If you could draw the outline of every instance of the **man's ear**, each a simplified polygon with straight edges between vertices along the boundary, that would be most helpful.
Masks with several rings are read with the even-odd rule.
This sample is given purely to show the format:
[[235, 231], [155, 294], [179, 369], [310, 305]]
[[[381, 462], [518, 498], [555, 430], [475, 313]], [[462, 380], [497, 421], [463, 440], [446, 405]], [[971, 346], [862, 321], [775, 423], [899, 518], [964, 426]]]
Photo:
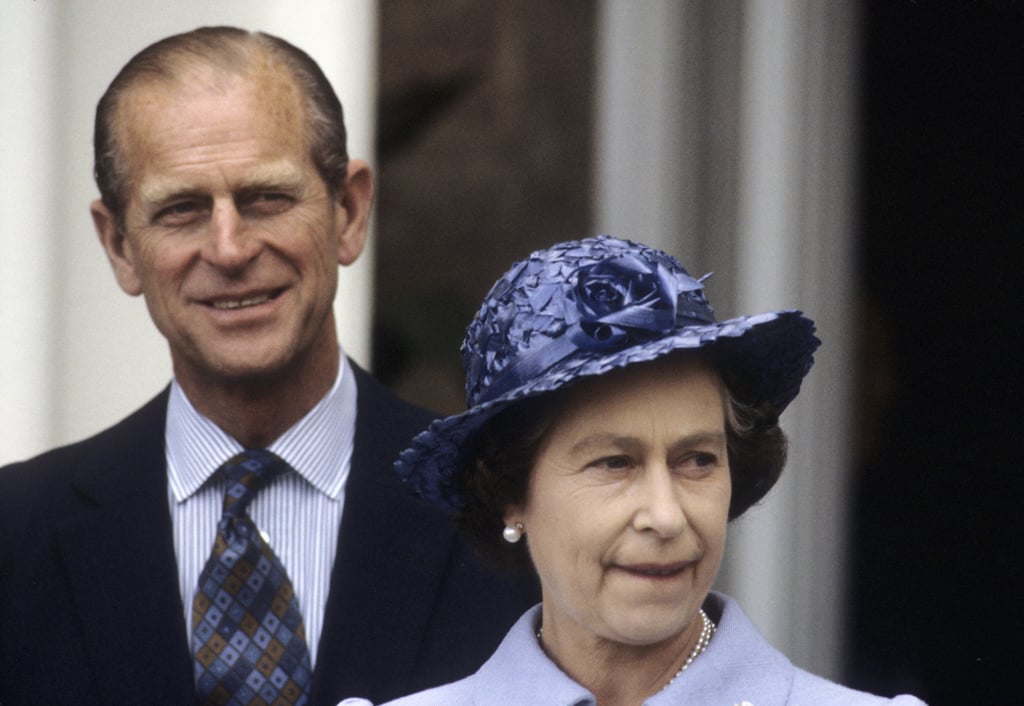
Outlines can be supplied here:
[[89, 206], [96, 232], [114, 272], [115, 277], [120, 287], [129, 295], [136, 296], [142, 294], [142, 283], [136, 271], [131, 249], [127, 245], [124, 235], [118, 225], [116, 217], [101, 200], [97, 199]]
[[365, 245], [374, 191], [373, 176], [369, 166], [365, 161], [353, 159], [349, 162], [347, 172], [343, 184], [339, 185], [338, 193], [339, 205], [344, 212], [344, 218], [338, 221], [338, 262], [342, 265], [350, 265], [359, 257]]

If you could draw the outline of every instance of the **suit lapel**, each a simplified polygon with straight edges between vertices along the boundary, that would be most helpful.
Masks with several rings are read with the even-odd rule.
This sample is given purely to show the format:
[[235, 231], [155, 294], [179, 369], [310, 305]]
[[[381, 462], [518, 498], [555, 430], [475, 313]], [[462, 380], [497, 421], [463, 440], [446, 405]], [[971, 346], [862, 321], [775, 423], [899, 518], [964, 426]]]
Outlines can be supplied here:
[[318, 653], [312, 703], [328, 702], [335, 694], [381, 698], [380, 694], [403, 694], [414, 669], [417, 656], [445, 570], [455, 533], [446, 514], [413, 498], [392, 472], [392, 463], [407, 442], [425, 424], [419, 416], [409, 420], [409, 412], [394, 406], [393, 398], [357, 368], [358, 393], [356, 438], [337, 553], [332, 575], [331, 592]]
[[57, 540], [79, 616], [92, 668], [105, 702], [162, 702], [187, 703], [193, 700], [192, 670], [179, 592], [168, 505], [163, 435], [166, 403], [166, 392], [103, 437], [96, 453], [74, 470], [74, 487], [88, 508], [57, 529]]

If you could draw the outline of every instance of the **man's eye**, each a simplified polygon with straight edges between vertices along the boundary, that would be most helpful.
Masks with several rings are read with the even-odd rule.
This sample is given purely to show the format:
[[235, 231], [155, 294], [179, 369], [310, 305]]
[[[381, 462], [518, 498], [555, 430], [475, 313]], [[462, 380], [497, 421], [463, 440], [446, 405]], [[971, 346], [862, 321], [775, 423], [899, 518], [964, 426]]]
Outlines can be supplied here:
[[158, 211], [154, 220], [158, 223], [162, 225], [172, 226], [185, 224], [195, 217], [199, 210], [199, 204], [194, 201], [182, 201], [167, 206]]
[[292, 197], [288, 194], [281, 192], [257, 192], [247, 195], [239, 200], [239, 205], [241, 209], [250, 211], [260, 215], [270, 215], [281, 212], [288, 209], [292, 205], [293, 201]]
[[631, 460], [628, 456], [622, 455], [615, 455], [598, 459], [590, 463], [589, 466], [597, 469], [613, 471], [627, 469], [631, 467]]

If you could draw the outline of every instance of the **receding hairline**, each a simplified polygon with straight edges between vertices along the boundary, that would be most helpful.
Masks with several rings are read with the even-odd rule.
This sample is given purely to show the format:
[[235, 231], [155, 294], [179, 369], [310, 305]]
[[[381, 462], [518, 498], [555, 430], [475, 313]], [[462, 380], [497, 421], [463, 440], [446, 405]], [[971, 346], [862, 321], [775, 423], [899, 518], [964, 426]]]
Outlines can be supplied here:
[[123, 147], [124, 127], [122, 123], [125, 109], [139, 95], [149, 89], [191, 90], [225, 92], [241, 81], [257, 85], [256, 81], [278, 81], [287, 86], [293, 93], [306, 121], [310, 118], [305, 96], [293, 71], [277, 48], [258, 33], [250, 33], [245, 40], [230, 43], [230, 49], [202, 52], [190, 51], [188, 47], [172, 48], [135, 70], [130, 78], [119, 87], [110, 114], [111, 133], [119, 148]]
[[249, 78], [255, 68], [273, 76], [296, 95], [303, 136], [317, 170], [332, 193], [336, 193], [346, 172], [348, 163], [343, 108], [330, 82], [314, 59], [304, 51], [280, 37], [261, 32], [252, 32], [229, 26], [201, 28], [165, 38], [143, 49], [124, 66], [108, 87], [97, 105], [94, 127], [94, 177], [104, 203], [118, 218], [122, 226], [127, 188], [131, 176], [127, 172], [123, 141], [125, 124], [131, 101], [139, 86], [181, 86], [200, 78], [213, 90], [236, 77]]
[[147, 47], [129, 62], [112, 82], [111, 87], [117, 85], [119, 91], [124, 91], [141, 82], [164, 79], [172, 81], [185, 75], [190, 71], [213, 68], [241, 75], [260, 61], [266, 67], [282, 67], [291, 75], [285, 50], [277, 44], [271, 35], [228, 27], [211, 27], [165, 38]]

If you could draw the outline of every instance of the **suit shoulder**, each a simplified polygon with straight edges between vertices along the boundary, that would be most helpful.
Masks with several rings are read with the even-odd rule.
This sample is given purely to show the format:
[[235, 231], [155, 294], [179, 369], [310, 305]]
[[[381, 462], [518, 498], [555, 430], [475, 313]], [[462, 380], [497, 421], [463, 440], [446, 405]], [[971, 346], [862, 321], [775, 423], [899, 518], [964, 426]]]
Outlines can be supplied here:
[[402, 424], [424, 429], [437, 415], [426, 409], [402, 399], [366, 371], [352, 363], [352, 367], [357, 384], [358, 406], [359, 417], [364, 417], [367, 421], [396, 420]]
[[353, 364], [357, 385], [356, 446], [354, 454], [362, 461], [374, 467], [391, 469], [400, 452], [409, 446], [415, 435], [426, 429], [436, 416], [427, 410], [403, 400], [374, 378]]
[[23, 517], [25, 507], [38, 507], [40, 503], [55, 502], [60, 495], [57, 489], [65, 488], [72, 476], [86, 476], [112, 465], [128, 466], [138, 461], [144, 449], [147, 454], [159, 445], [161, 452], [166, 412], [167, 391], [165, 390], [145, 405], [118, 423], [86, 439], [52, 449], [24, 461], [16, 462], [0, 468], [0, 516], [12, 509], [21, 508], [16, 514]]
[[166, 415], [168, 389], [167, 388], [143, 406], [115, 424], [87, 438], [45, 451], [32, 458], [0, 467], [0, 483], [4, 483], [8, 478], [22, 474], [39, 474], [49, 468], [64, 466], [70, 459], [79, 464], [100, 453], [109, 454], [119, 446], [136, 446], [145, 439], [155, 434], [163, 435]]

